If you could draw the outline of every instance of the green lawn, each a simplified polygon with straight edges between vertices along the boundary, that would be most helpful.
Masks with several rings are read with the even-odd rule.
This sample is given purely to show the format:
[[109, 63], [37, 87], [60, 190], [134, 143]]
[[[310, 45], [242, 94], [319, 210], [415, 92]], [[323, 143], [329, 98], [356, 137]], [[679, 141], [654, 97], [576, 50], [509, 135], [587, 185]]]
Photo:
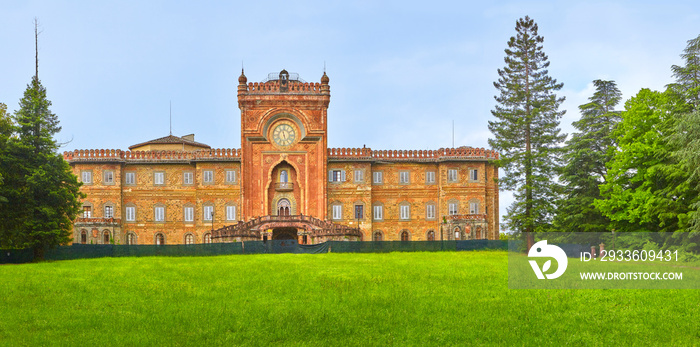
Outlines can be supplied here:
[[117, 345], [279, 345], [454, 345], [475, 344], [498, 345], [700, 345], [700, 290], [508, 290], [507, 285], [507, 253], [503, 251], [470, 252], [396, 253], [382, 254], [318, 254], [244, 255], [209, 257], [180, 257], [108, 258], [0, 266], [0, 345], [73, 345], [94, 346]]

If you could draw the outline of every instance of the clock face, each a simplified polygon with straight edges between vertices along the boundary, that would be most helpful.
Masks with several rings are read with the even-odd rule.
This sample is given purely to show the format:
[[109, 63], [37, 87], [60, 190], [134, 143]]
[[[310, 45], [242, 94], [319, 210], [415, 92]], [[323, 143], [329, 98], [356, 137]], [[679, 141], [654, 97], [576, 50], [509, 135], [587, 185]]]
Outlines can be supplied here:
[[282, 146], [288, 146], [292, 144], [295, 139], [295, 135], [294, 128], [287, 124], [281, 124], [274, 129], [273, 134], [273, 139], [277, 145]]

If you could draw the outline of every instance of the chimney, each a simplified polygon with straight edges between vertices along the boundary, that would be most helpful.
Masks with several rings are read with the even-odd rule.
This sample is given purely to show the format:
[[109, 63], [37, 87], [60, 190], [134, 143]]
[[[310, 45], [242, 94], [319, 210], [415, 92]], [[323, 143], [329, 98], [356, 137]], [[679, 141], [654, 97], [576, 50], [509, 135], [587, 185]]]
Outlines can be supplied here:
[[194, 134], [188, 134], [190, 135], [185, 135], [181, 137], [185, 140], [194, 142]]

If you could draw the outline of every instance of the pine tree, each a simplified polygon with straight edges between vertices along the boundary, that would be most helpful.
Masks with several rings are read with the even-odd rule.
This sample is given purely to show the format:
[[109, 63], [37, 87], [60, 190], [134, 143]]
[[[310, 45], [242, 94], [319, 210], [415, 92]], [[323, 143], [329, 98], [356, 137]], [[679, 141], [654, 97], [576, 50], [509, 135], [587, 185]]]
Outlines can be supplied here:
[[542, 49], [543, 37], [538, 35], [538, 25], [527, 16], [516, 21], [516, 36], [510, 38], [504, 59], [507, 66], [498, 70], [499, 78], [494, 84], [501, 94], [495, 97], [497, 104], [492, 113], [496, 120], [489, 122], [489, 128], [495, 137], [489, 140], [489, 145], [500, 152], [500, 166], [504, 168], [506, 175], [500, 181], [501, 189], [514, 190], [515, 202], [510, 206], [504, 219], [508, 228], [517, 232], [528, 232], [528, 248], [535, 242], [531, 232], [547, 230], [554, 211], [554, 204], [557, 194], [554, 179], [561, 160], [561, 145], [566, 135], [560, 134], [559, 121], [565, 112], [558, 109], [565, 97], [558, 98], [554, 92], [559, 90], [564, 86], [550, 76], [547, 69], [550, 63]]
[[[38, 55], [37, 57], [36, 72], [19, 103], [20, 107], [14, 114], [11, 122], [1, 122], [0, 127], [0, 172], [4, 181], [0, 188], [0, 196], [7, 200], [0, 203], [0, 248], [33, 248], [35, 259], [43, 259], [45, 249], [70, 242], [73, 223], [79, 212], [81, 204], [79, 200], [83, 195], [79, 190], [80, 184], [68, 164], [60, 154], [56, 153], [58, 146], [53, 137], [61, 129], [57, 116], [50, 111], [51, 102], [46, 98], [46, 90], [38, 79]], [[35, 20], [35, 38], [38, 38], [38, 22]]]
[[71, 241], [72, 224], [80, 209], [79, 199], [82, 195], [79, 190], [80, 184], [68, 164], [61, 155], [56, 153], [58, 147], [53, 137], [59, 130], [58, 119], [49, 109], [51, 103], [46, 97], [46, 90], [35, 75], [20, 101], [20, 109], [14, 112], [15, 129], [14, 134], [7, 141], [3, 152], [0, 156], [0, 165], [5, 182], [0, 188], [0, 195], [6, 198], [8, 202], [0, 204], [0, 228], [3, 232], [0, 236], [0, 246], [4, 248], [33, 248], [37, 259], [42, 259], [44, 250]]
[[564, 159], [566, 164], [562, 171], [560, 178], [564, 186], [564, 198], [559, 204], [555, 222], [556, 230], [570, 232], [602, 232], [609, 231], [609, 219], [593, 206], [594, 200], [600, 198], [599, 185], [603, 183], [607, 172], [606, 165], [613, 157], [616, 144], [616, 140], [612, 133], [615, 127], [621, 120], [620, 113], [614, 109], [621, 99], [621, 94], [614, 81], [593, 80], [596, 91], [586, 104], [579, 106], [582, 117], [572, 125], [578, 130], [567, 143]]
[[687, 102], [691, 104], [696, 108], [700, 107], [700, 35], [693, 39], [689, 40], [684, 52], [681, 56], [686, 64], [682, 66], [673, 65], [671, 68], [673, 75], [676, 79], [676, 83], [671, 85], [674, 89], [678, 89], [686, 96]]

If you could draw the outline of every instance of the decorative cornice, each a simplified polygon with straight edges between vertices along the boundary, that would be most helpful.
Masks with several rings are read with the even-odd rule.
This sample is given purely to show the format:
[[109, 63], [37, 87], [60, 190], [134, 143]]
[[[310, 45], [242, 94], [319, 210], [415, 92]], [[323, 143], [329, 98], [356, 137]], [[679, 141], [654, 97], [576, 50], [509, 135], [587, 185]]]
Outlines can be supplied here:
[[438, 150], [373, 150], [370, 148], [328, 148], [328, 157], [329, 161], [380, 161], [389, 162], [400, 161], [423, 162], [433, 162], [475, 160], [481, 161], [486, 160], [499, 160], [499, 154], [495, 151], [482, 148], [464, 147], [458, 148], [441, 148]]

